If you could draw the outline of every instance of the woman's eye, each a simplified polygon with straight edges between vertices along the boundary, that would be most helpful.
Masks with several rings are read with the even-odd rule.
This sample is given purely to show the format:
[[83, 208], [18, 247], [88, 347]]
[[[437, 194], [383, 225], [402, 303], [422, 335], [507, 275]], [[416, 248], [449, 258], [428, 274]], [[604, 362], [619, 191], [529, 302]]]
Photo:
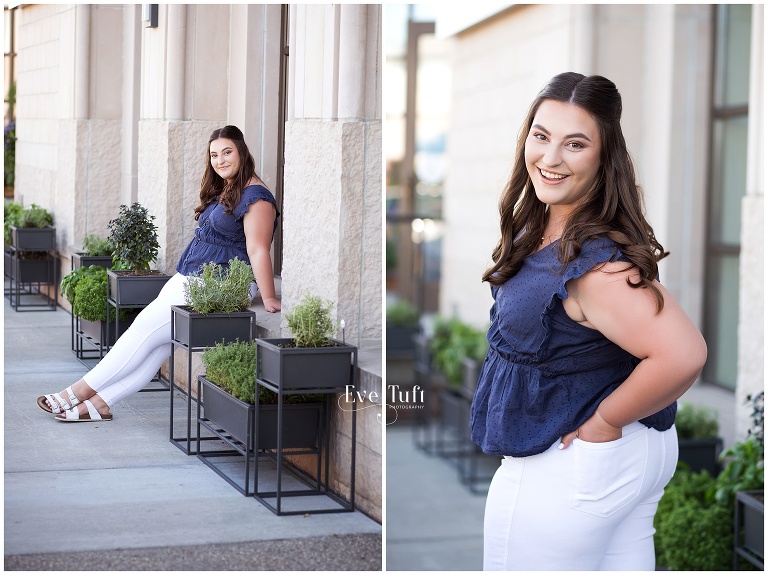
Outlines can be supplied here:
[[571, 142], [567, 144], [567, 148], [568, 147], [575, 150], [576, 149], [581, 149], [584, 147], [581, 143], [577, 142]]
[[544, 141], [546, 140], [546, 136], [543, 134], [539, 133], [536, 133], [532, 136], [536, 139], [541, 140], [539, 141]]

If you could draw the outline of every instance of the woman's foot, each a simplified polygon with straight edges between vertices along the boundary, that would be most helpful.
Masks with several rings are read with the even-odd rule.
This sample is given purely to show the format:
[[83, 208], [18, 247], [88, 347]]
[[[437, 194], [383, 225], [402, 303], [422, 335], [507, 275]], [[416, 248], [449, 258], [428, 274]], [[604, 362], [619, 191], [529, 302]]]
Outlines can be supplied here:
[[112, 418], [109, 407], [98, 395], [94, 395], [90, 400], [84, 400], [83, 403], [56, 416], [55, 419], [64, 422], [110, 421]]
[[70, 409], [80, 404], [86, 399], [91, 398], [96, 392], [81, 379], [76, 383], [59, 393], [44, 395], [37, 398], [37, 403], [40, 408], [49, 413], [58, 414]]
[[44, 395], [37, 398], [37, 403], [40, 408], [49, 413], [58, 414], [75, 406], [79, 405], [81, 401], [74, 392], [71, 386], [59, 393]]

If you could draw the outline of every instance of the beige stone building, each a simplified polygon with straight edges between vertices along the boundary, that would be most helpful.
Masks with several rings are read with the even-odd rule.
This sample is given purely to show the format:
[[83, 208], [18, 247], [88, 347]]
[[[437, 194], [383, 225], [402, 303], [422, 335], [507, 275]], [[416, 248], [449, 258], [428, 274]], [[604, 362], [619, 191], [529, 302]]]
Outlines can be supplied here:
[[[501, 8], [494, 7], [434, 8], [435, 36], [418, 44], [424, 58], [423, 75], [439, 56], [450, 71], [450, 83], [441, 86], [418, 84], [418, 90], [447, 94], [450, 104], [446, 119], [439, 294], [439, 314], [453, 315], [480, 328], [487, 327], [491, 295], [481, 278], [498, 238], [498, 201], [512, 166], [518, 132], [531, 102], [551, 77], [565, 70], [604, 75], [616, 83], [624, 101], [623, 128], [645, 196], [647, 216], [660, 242], [672, 254], [661, 263], [661, 279], [708, 339], [709, 361], [700, 382], [693, 387], [700, 401], [721, 409], [721, 428], [727, 442], [744, 437], [749, 421], [745, 395], [763, 390], [764, 212], [764, 84], [763, 37], [764, 9], [762, 5], [580, 5], [514, 5]], [[416, 122], [444, 104], [427, 105], [417, 99]], [[387, 109], [387, 122], [402, 130], [402, 121]], [[434, 41], [442, 41], [442, 52], [435, 56]]]
[[[228, 123], [240, 127], [256, 160], [258, 173], [275, 194], [282, 214], [272, 253], [284, 310], [289, 310], [308, 292], [336, 302], [336, 319], [345, 321], [345, 339], [360, 348], [360, 384], [367, 392], [381, 391], [381, 44], [381, 5], [257, 5], [199, 4], [131, 5], [109, 4], [23, 4], [12, 9], [14, 15], [17, 142], [15, 200], [26, 205], [35, 203], [53, 212], [63, 273], [68, 273], [70, 257], [88, 233], [107, 234], [107, 222], [116, 216], [119, 205], [138, 201], [149, 209], [159, 229], [161, 250], [155, 267], [171, 274], [196, 225], [193, 215], [211, 131]], [[357, 508], [381, 519], [381, 427], [374, 409], [362, 409], [358, 416]], [[255, 307], [261, 334], [286, 335], [286, 322]], [[345, 418], [335, 417], [334, 433], [348, 434]], [[334, 486], [344, 494], [349, 485]]]

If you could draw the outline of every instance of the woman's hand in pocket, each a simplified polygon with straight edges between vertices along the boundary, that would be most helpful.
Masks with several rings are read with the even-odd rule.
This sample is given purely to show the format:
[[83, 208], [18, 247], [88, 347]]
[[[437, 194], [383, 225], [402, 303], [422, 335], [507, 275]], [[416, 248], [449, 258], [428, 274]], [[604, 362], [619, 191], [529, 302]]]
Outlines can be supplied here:
[[576, 430], [563, 436], [560, 444], [558, 448], [562, 450], [570, 446], [575, 438], [592, 443], [602, 443], [616, 440], [622, 437], [622, 429], [613, 426], [604, 421], [597, 410], [589, 419]]

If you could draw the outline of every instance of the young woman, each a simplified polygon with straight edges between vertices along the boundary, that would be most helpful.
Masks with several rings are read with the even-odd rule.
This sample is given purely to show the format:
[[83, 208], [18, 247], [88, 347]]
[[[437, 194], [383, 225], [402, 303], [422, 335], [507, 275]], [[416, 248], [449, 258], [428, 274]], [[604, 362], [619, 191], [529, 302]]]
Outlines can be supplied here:
[[227, 126], [212, 132], [206, 151], [206, 168], [201, 182], [200, 203], [195, 210], [195, 218], [199, 223], [195, 236], [182, 255], [176, 269], [177, 273], [170, 278], [154, 301], [142, 310], [131, 325], [102, 360], [80, 380], [60, 393], [40, 396], [37, 401], [39, 406], [63, 422], [87, 422], [111, 420], [110, 408], [119, 401], [143, 388], [171, 355], [171, 306], [185, 304], [184, 287], [187, 276], [198, 271], [203, 264], [213, 262], [225, 265], [235, 257], [250, 262], [266, 311], [274, 313], [282, 308], [276, 296], [269, 250], [277, 223], [278, 214], [275, 199], [255, 172], [255, 162], [246, 145], [242, 132], [236, 126]]
[[555, 76], [533, 102], [519, 137], [514, 167], [500, 203], [501, 238], [483, 280], [490, 283], [494, 300], [488, 337], [490, 349], [483, 365], [471, 415], [472, 439], [487, 453], [504, 457], [487, 494], [484, 533], [484, 569], [490, 570], [654, 570], [653, 516], [677, 462], [676, 400], [694, 383], [706, 360], [706, 345], [700, 333], [658, 279], [657, 261], [666, 255], [643, 215], [641, 195], [620, 125], [622, 100], [614, 84], [603, 77], [566, 73]]

